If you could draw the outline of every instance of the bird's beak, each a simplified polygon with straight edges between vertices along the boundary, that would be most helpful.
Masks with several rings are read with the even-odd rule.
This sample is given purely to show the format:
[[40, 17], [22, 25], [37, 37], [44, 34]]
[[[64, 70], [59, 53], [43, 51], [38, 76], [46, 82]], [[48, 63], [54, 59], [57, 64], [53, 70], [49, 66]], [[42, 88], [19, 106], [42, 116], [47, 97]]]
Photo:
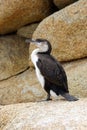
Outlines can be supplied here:
[[35, 43], [35, 40], [33, 39], [29, 39], [31, 38], [25, 40], [26, 43], [31, 43], [29, 42]]
[[33, 39], [26, 39], [25, 41], [26, 43], [30, 43], [30, 42], [34, 44], [38, 45], [38, 42]]

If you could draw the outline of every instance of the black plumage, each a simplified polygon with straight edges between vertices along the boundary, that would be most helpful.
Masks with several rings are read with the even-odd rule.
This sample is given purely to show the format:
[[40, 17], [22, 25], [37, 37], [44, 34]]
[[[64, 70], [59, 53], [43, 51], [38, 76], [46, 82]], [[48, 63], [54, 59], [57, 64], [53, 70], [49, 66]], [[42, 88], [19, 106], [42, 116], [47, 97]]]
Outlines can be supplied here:
[[[44, 88], [45, 90], [48, 94], [47, 100], [50, 100], [50, 90], [51, 90], [57, 94], [55, 95], [63, 95], [61, 96], [65, 97], [66, 100], [70, 101], [74, 101], [79, 100], [73, 96], [70, 95], [69, 92], [68, 88], [67, 77], [64, 69], [60, 63], [50, 54], [52, 49], [51, 44], [49, 43], [50, 42], [44, 39], [36, 39], [35, 41], [33, 40], [30, 41], [39, 45], [37, 46], [40, 48], [37, 52], [36, 55], [38, 58], [37, 62], [36, 60], [36, 65], [40, 71], [40, 72], [43, 77], [45, 82], [44, 83]], [[45, 48], [44, 50], [44, 46], [45, 44]]]
[[45, 77], [45, 79], [52, 83], [56, 85], [61, 86], [64, 91], [68, 92], [67, 81], [67, 79], [66, 74], [63, 68], [60, 63], [55, 60], [51, 55], [45, 54], [37, 54], [39, 58], [37, 64], [37, 65], [40, 70], [41, 74]]

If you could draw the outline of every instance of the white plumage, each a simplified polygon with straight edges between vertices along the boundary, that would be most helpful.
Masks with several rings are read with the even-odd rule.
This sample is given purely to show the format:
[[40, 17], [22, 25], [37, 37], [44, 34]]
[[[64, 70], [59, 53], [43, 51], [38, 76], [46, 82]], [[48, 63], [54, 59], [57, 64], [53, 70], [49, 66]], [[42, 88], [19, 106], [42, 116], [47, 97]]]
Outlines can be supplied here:
[[31, 55], [31, 59], [35, 67], [37, 77], [42, 87], [43, 88], [44, 88], [44, 84], [45, 84], [44, 78], [41, 74], [41, 73], [36, 64], [37, 60], [38, 62], [38, 58], [37, 54], [39, 50], [40, 49], [35, 49], [32, 53]]

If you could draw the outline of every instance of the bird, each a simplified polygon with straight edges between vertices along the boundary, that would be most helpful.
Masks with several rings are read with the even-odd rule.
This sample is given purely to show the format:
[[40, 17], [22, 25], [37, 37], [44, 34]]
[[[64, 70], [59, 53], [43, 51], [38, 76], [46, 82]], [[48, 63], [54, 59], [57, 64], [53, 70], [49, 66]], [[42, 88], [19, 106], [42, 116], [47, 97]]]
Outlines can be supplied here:
[[69, 90], [68, 85], [67, 76], [65, 71], [63, 67], [59, 61], [51, 55], [52, 48], [51, 44], [48, 40], [39, 38], [37, 39], [26, 39], [26, 43], [31, 43], [35, 44], [37, 48], [36, 49], [32, 51], [31, 56], [31, 61], [33, 62], [38, 80], [40, 83], [42, 87], [46, 92], [47, 93], [47, 97], [46, 101], [52, 100], [51, 98], [52, 94], [51, 96], [52, 93], [56, 95], [57, 96], [61, 95], [63, 97], [68, 101], [76, 101], [79, 99], [75, 97], [74, 96], [69, 94]]

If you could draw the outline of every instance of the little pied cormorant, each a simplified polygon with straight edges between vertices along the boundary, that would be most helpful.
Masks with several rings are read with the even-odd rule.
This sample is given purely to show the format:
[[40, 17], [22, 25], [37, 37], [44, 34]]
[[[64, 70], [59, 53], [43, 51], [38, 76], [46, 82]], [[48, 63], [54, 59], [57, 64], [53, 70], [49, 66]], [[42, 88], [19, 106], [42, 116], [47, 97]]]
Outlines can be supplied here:
[[63, 68], [59, 62], [50, 54], [52, 49], [51, 45], [49, 41], [44, 39], [35, 39], [37, 40], [30, 39], [26, 39], [26, 42], [36, 43], [35, 44], [38, 48], [33, 51], [31, 55], [31, 59], [34, 65], [36, 70], [36, 74], [39, 81], [42, 87], [44, 88], [48, 95], [47, 98], [47, 100], [52, 100], [50, 99], [51, 93], [49, 92], [53, 91], [57, 96], [59, 95], [63, 96], [66, 100], [70, 101], [74, 101], [78, 100], [77, 98], [69, 94], [67, 79], [66, 73], [65, 72]]

